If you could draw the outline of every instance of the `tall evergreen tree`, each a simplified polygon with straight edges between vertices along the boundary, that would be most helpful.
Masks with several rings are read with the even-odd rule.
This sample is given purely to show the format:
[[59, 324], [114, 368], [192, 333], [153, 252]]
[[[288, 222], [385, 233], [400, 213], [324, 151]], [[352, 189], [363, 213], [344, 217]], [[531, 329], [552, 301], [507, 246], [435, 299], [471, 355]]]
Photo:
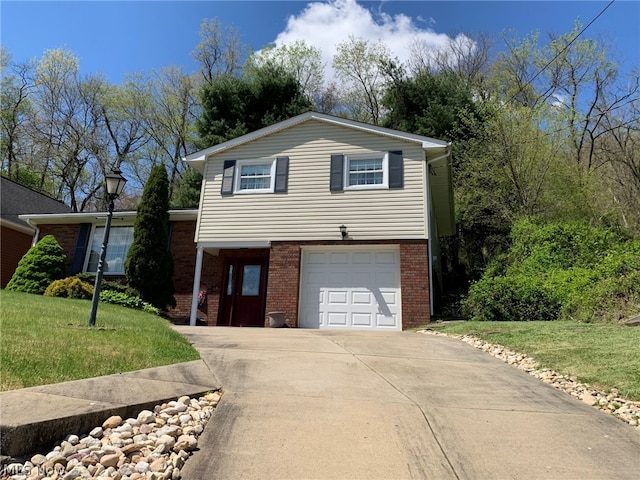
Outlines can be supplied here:
[[164, 164], [153, 167], [144, 189], [134, 225], [134, 238], [126, 259], [125, 266], [126, 279], [129, 285], [139, 291], [142, 299], [163, 310], [170, 306], [175, 306], [173, 277], [174, 269], [174, 261], [169, 249], [168, 241], [169, 229], [169, 185], [167, 173]]

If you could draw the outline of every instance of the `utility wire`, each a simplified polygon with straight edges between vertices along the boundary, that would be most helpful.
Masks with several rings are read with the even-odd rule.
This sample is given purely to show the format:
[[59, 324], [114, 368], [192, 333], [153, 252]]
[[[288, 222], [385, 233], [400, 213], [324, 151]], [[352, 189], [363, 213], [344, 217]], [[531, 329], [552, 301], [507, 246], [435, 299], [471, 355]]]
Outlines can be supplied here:
[[507, 104], [514, 100], [517, 95], [522, 92], [525, 87], [529, 85], [539, 76], [556, 60], [588, 29], [616, 0], [612, 0], [584, 27], [583, 27], [581, 31], [559, 52], [546, 64], [528, 81], [521, 87], [520, 87], [516, 93], [512, 95], [510, 99], [506, 102]]

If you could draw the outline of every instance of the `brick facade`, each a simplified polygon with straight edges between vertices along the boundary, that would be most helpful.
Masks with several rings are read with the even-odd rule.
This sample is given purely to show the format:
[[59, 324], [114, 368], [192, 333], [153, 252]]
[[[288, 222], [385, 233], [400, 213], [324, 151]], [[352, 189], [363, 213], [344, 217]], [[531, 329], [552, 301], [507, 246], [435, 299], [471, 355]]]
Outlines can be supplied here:
[[[284, 312], [287, 326], [298, 327], [298, 318], [301, 258], [301, 247], [309, 245], [334, 246], [357, 245], [369, 246], [394, 244], [400, 246], [400, 269], [402, 300], [402, 330], [425, 324], [430, 321], [428, 247], [427, 240], [373, 241], [340, 241], [273, 242], [270, 249], [239, 249], [221, 250], [215, 254], [204, 252], [201, 276], [200, 290], [206, 291], [206, 301], [198, 310], [198, 319], [205, 324], [213, 326], [218, 324], [226, 261], [230, 258], [268, 257], [268, 274], [265, 307], [265, 326], [269, 326], [268, 312]], [[169, 316], [182, 323], [187, 323], [190, 316], [193, 282], [197, 254], [195, 240], [196, 220], [172, 222], [170, 248], [174, 258], [175, 272], [174, 276], [176, 307], [169, 311]], [[72, 263], [80, 226], [76, 224], [41, 225], [40, 236], [53, 234], [65, 251], [68, 267]]]
[[[285, 312], [285, 323], [290, 327], [298, 327], [298, 303], [301, 257], [300, 243], [274, 242], [271, 247], [269, 261], [269, 270], [266, 305], [266, 315], [270, 312]], [[269, 325], [268, 314], [264, 325]]]
[[3, 225], [0, 232], [0, 241], [2, 251], [0, 269], [0, 288], [4, 288], [10, 280], [20, 260], [29, 249], [31, 247], [33, 236], [29, 234], [7, 227]]
[[400, 242], [400, 260], [402, 307], [402, 330], [413, 328], [430, 322], [430, 299], [428, 253], [428, 242]]

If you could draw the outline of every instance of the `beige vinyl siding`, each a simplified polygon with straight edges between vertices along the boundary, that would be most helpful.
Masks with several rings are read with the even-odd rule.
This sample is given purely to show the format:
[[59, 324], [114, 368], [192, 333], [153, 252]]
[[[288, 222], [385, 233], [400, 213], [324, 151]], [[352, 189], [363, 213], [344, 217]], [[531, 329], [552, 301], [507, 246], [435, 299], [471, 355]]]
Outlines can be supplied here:
[[[396, 239], [426, 239], [426, 219], [424, 177], [424, 152], [419, 144], [398, 140], [312, 120], [288, 129], [226, 151], [208, 159], [205, 170], [202, 202], [197, 235], [197, 242], [229, 242], [295, 240], [340, 240], [339, 225], [347, 225], [350, 238], [357, 240]], [[395, 190], [384, 189], [354, 190], [332, 193], [329, 189], [330, 154], [342, 154], [402, 150], [404, 159], [404, 188]], [[279, 156], [289, 156], [288, 193], [275, 193], [220, 195], [223, 160], [243, 160]]]

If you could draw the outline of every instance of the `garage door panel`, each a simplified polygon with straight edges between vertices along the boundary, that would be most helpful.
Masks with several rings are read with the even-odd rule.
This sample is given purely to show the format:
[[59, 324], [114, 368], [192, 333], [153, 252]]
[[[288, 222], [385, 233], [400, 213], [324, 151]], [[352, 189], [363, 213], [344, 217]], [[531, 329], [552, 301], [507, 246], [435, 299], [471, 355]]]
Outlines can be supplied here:
[[374, 305], [375, 301], [371, 292], [369, 291], [364, 290], [360, 291], [351, 291], [351, 304], [355, 306], [362, 305], [369, 307]]
[[387, 316], [378, 314], [376, 318], [377, 327], [393, 329], [395, 329], [398, 321], [395, 315], [391, 316]]
[[352, 320], [352, 326], [357, 327], [375, 327], [373, 322], [374, 318], [375, 318], [373, 314], [369, 313], [353, 313], [351, 318]]
[[397, 291], [386, 290], [382, 290], [380, 293], [382, 298], [387, 305], [392, 306], [399, 306], [399, 296]]
[[344, 328], [401, 330], [400, 279], [399, 250], [386, 247], [380, 250], [373, 248], [360, 250], [346, 249], [337, 252], [328, 247], [326, 251], [303, 252], [303, 276], [301, 282], [301, 326], [316, 328]]
[[358, 252], [352, 254], [352, 263], [355, 264], [371, 264], [372, 262], [372, 254], [369, 252]]
[[340, 252], [336, 253], [331, 253], [329, 257], [329, 262], [333, 265], [345, 265], [349, 263], [349, 257], [347, 253], [345, 252]]
[[311, 265], [316, 264], [323, 264], [327, 263], [327, 254], [325, 253], [313, 252], [309, 252], [306, 257], [305, 260], [306, 263]]
[[348, 292], [344, 291], [327, 291], [327, 302], [321, 305], [325, 305], [330, 306], [339, 305], [343, 306], [348, 304]]
[[327, 326], [342, 327], [346, 327], [347, 325], [348, 316], [346, 312], [327, 312]]
[[307, 273], [304, 280], [307, 285], [327, 285], [327, 272], [312, 271]]
[[396, 262], [397, 256], [396, 252], [377, 252], [375, 256], [375, 263], [379, 265], [394, 265]]

